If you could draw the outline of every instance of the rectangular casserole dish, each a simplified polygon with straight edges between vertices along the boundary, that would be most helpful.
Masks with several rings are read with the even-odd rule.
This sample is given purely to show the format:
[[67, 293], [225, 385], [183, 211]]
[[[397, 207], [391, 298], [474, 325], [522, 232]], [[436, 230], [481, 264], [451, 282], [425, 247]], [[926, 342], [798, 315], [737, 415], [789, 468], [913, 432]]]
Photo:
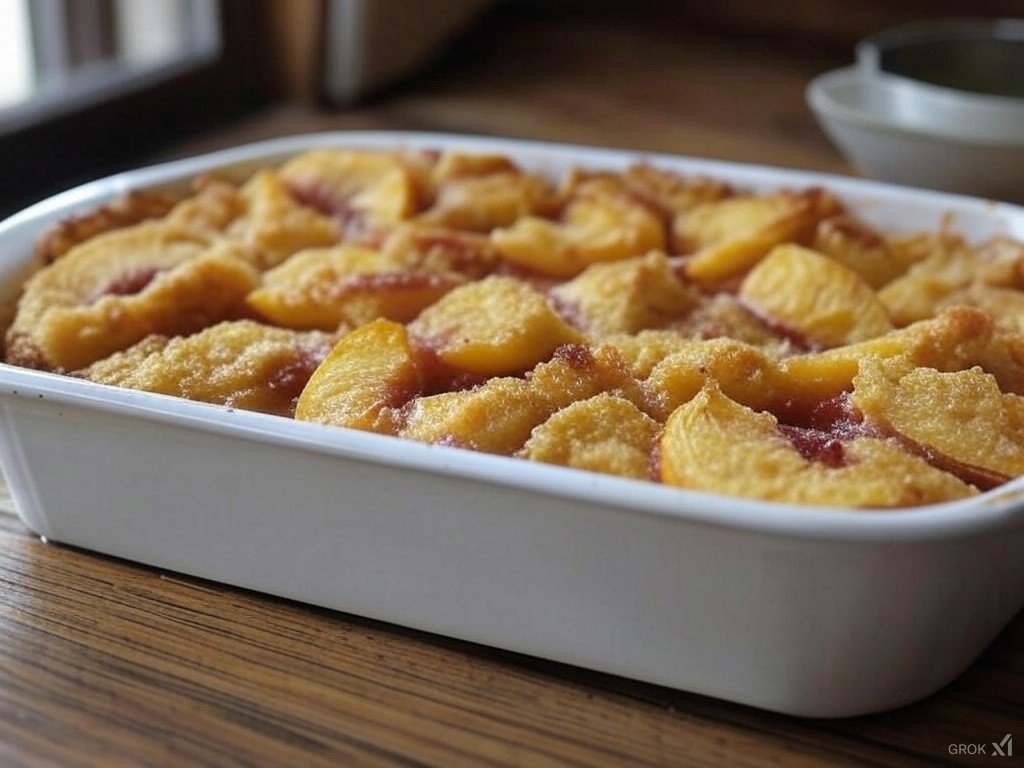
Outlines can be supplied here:
[[[923, 508], [874, 512], [802, 507], [739, 500], [220, 407], [0, 365], [0, 461], [25, 525], [46, 538], [163, 568], [393, 623], [792, 714], [828, 718], [887, 709], [926, 696], [958, 675], [1024, 605], [1024, 478], [969, 500]], [[704, 173], [753, 190], [821, 185], [841, 196], [867, 223], [893, 231], [937, 229], [945, 219], [972, 239], [1003, 233], [1024, 240], [1024, 208], [838, 177], [686, 158], [506, 140], [405, 133], [332, 133], [270, 141], [110, 177], [43, 201], [0, 224], [0, 280], [6, 301], [14, 298], [32, 255], [33, 241], [46, 225], [138, 187], [183, 188], [195, 175], [211, 171], [240, 176], [315, 146], [460, 149], [506, 154], [528, 169], [561, 172], [574, 165], [619, 169], [640, 158], [681, 173]]]

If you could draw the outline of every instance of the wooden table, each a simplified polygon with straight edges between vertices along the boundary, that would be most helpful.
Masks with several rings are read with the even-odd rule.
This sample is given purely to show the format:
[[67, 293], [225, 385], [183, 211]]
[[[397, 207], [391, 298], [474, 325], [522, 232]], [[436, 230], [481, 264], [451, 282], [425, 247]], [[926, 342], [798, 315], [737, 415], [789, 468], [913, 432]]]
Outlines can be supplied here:
[[840, 721], [810, 721], [776, 715], [689, 694], [449, 640], [179, 576], [38, 540], [13, 515], [9, 498], [0, 498], [0, 765], [276, 765], [713, 766], [929, 766], [972, 763], [948, 755], [949, 744], [997, 741], [1013, 731], [1024, 742], [1024, 617], [1019, 618], [966, 674], [940, 693], [919, 704], [886, 714]]
[[[1015, 731], [1018, 754], [1024, 754], [1024, 617], [1018, 617], [978, 662], [954, 684], [922, 703], [882, 715], [839, 721], [801, 720], [445, 639], [208, 583], [38, 541], [17, 521], [6, 498], [0, 500], [0, 766], [33, 765], [442, 765], [862, 766], [1013, 765], [951, 756], [949, 744], [994, 742]], [[836, 63], [811, 51], [786, 49], [774, 42], [690, 34], [659, 23], [614, 18], [575, 20], [566, 16], [542, 25], [528, 18], [503, 18], [483, 26], [468, 45], [418, 81], [346, 113], [323, 113], [286, 107], [169, 150], [172, 156], [293, 132], [347, 127], [408, 128], [506, 134], [678, 152], [847, 172], [803, 106], [802, 86], [813, 73]]]

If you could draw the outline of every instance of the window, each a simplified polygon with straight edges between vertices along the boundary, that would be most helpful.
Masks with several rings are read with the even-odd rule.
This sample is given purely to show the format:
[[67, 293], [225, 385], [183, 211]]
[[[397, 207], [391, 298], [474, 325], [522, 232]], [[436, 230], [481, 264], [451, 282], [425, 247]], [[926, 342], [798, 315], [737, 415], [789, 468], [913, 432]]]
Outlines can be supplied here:
[[7, 0], [0, 3], [0, 110], [26, 100], [31, 93], [34, 74], [32, 58], [31, 33], [29, 22], [29, 0]]
[[73, 184], [147, 162], [153, 154], [193, 133], [241, 116], [267, 104], [275, 94], [266, 4], [249, 0], [0, 0], [0, 168], [0, 216]]
[[217, 4], [212, 0], [0, 0], [0, 125], [0, 132], [9, 132], [163, 81], [213, 61], [219, 53], [220, 41]]

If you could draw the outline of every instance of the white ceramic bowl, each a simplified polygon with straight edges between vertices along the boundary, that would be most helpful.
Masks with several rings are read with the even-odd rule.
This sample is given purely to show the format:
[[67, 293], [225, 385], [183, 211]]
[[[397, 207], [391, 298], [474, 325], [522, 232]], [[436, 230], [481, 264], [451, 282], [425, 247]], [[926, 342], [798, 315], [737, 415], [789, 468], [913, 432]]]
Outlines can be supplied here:
[[1024, 19], [960, 19], [917, 23], [889, 29], [866, 38], [855, 47], [858, 68], [874, 75], [882, 76], [909, 86], [903, 97], [911, 108], [929, 111], [931, 101], [943, 108], [959, 109], [971, 117], [971, 126], [1014, 133], [1019, 137], [1024, 129], [1024, 79], [1020, 76], [1024, 68]]
[[811, 81], [807, 91], [808, 102], [828, 135], [852, 163], [868, 176], [885, 181], [1015, 201], [1024, 200], [1024, 120], [1009, 99], [998, 99], [985, 110], [971, 107], [975, 100], [992, 101], [995, 97], [972, 97], [966, 100], [944, 93], [950, 89], [924, 87], [915, 81], [875, 73], [863, 68], [851, 67], [826, 73]]

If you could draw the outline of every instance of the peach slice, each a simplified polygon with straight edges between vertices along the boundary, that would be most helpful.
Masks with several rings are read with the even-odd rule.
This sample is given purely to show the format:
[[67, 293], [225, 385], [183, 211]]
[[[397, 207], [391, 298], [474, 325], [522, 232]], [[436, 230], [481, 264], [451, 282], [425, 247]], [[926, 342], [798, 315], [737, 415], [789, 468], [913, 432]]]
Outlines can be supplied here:
[[258, 284], [258, 276], [234, 247], [223, 245], [211, 248], [203, 236], [154, 221], [100, 235], [76, 247], [52, 265], [35, 274], [26, 284], [7, 338], [7, 362], [44, 369], [75, 370], [130, 346], [151, 334], [188, 334], [237, 314], [244, 308], [244, 296]]
[[700, 204], [721, 200], [734, 194], [732, 188], [726, 182], [699, 175], [683, 175], [637, 162], [622, 172], [602, 171], [595, 172], [574, 168], [564, 180], [559, 190], [559, 196], [565, 201], [581, 195], [597, 193], [608, 193], [628, 196], [645, 205], [668, 221], [675, 215], [688, 211]]
[[793, 353], [795, 347], [801, 351], [805, 349], [806, 340], [798, 337], [796, 333], [786, 331], [778, 324], [771, 325], [764, 319], [758, 317], [747, 304], [728, 293], [718, 293], [706, 299], [690, 314], [672, 326], [675, 330], [692, 338], [709, 339], [726, 337], [777, 352]]
[[704, 176], [686, 176], [640, 163], [629, 167], [622, 177], [627, 189], [664, 211], [674, 214], [684, 213], [701, 204], [713, 202], [732, 196], [732, 189], [727, 183]]
[[403, 220], [414, 214], [420, 207], [420, 181], [414, 164], [396, 153], [341, 150], [313, 150], [296, 157], [280, 168], [279, 175], [284, 182], [298, 197], [324, 212], [343, 215], [353, 212], [365, 215], [376, 221], [391, 223]]
[[827, 400], [849, 390], [860, 365], [866, 359], [883, 359], [906, 357], [911, 365], [930, 367], [942, 370], [959, 370], [978, 365], [995, 376], [1004, 391], [1024, 393], [1024, 343], [1017, 337], [1000, 330], [985, 312], [969, 307], [954, 307], [942, 311], [938, 316], [860, 343], [812, 354], [793, 356], [780, 361], [781, 382], [795, 400], [812, 403]]
[[661, 426], [625, 398], [605, 393], [572, 404], [560, 410], [534, 429], [522, 450], [521, 456], [535, 461], [635, 478], [648, 478], [650, 473], [650, 456]]
[[405, 326], [392, 321], [380, 319], [349, 332], [341, 338], [312, 376], [299, 397], [295, 413], [295, 419], [390, 434], [397, 432], [399, 415], [395, 412], [423, 388], [423, 376]]
[[470, 279], [479, 279], [493, 273], [501, 264], [501, 257], [486, 235], [447, 229], [426, 227], [409, 223], [396, 226], [382, 243], [381, 250], [404, 268], [435, 273], [458, 273]]
[[459, 276], [406, 270], [385, 254], [366, 248], [345, 245], [326, 249], [313, 249], [301, 252], [264, 275], [261, 287], [249, 295], [247, 301], [252, 308], [272, 323], [289, 328], [333, 331], [343, 324], [360, 325], [381, 317], [404, 322], [410, 320], [450, 290], [465, 281]]
[[976, 248], [971, 248], [959, 237], [947, 234], [939, 236], [920, 237], [906, 245], [924, 252], [926, 256], [901, 277], [882, 290], [879, 295], [897, 325], [904, 325], [933, 315], [940, 307], [953, 305], [965, 291], [992, 289], [1024, 289], [1024, 245], [1007, 238], [995, 238]]
[[210, 247], [214, 238], [201, 233], [157, 222], [147, 222], [98, 235], [71, 249], [61, 261], [39, 271], [26, 283], [20, 309], [29, 324], [37, 322], [41, 314], [53, 306], [73, 306], [89, 302], [105, 292], [106, 287], [132, 273], [165, 271], [200, 255]]
[[822, 220], [816, 229], [812, 245], [815, 250], [831, 258], [858, 274], [873, 288], [877, 290], [903, 274], [918, 258], [903, 249], [892, 247], [885, 238], [862, 222], [849, 215], [839, 215]]
[[329, 245], [338, 241], [341, 232], [334, 221], [297, 202], [273, 172], [262, 171], [254, 175], [241, 189], [220, 180], [205, 178], [199, 180], [196, 194], [180, 202], [165, 219], [168, 223], [187, 230], [224, 237], [244, 247], [246, 258], [262, 271], [275, 266], [293, 253], [306, 248]]
[[551, 360], [538, 365], [524, 378], [494, 378], [472, 389], [417, 398], [406, 410], [407, 420], [402, 436], [423, 442], [455, 445], [493, 453], [509, 455], [523, 446], [532, 429], [560, 409], [603, 392], [612, 392], [643, 408], [649, 407], [649, 395], [643, 386], [629, 375], [621, 358], [612, 350], [594, 352], [580, 345], [567, 345], [558, 349]]
[[643, 330], [636, 334], [616, 334], [603, 338], [595, 347], [595, 352], [599, 353], [605, 350], [614, 350], [622, 359], [631, 375], [640, 380], [647, 379], [657, 364], [673, 353], [689, 347], [693, 340], [689, 336], [677, 330]]
[[60, 220], [46, 229], [36, 243], [36, 255], [42, 264], [47, 265], [55, 261], [76, 246], [100, 234], [120, 229], [149, 220], [162, 218], [169, 213], [177, 202], [175, 197], [165, 193], [155, 191], [135, 190], [121, 196], [91, 211]]
[[575, 198], [569, 203], [558, 222], [530, 216], [520, 219], [512, 227], [495, 230], [491, 236], [492, 243], [504, 257], [514, 264], [545, 275], [563, 278], [573, 277], [591, 264], [622, 259], [665, 248], [665, 235], [663, 223], [650, 209], [627, 196], [602, 191]]
[[509, 455], [522, 446], [534, 426], [544, 420], [551, 413], [551, 407], [544, 397], [524, 379], [507, 377], [496, 377], [470, 390], [445, 393], [417, 398], [406, 409], [406, 421], [400, 436], [421, 442], [462, 447], [484, 452]]
[[933, 462], [975, 482], [978, 472], [968, 473], [956, 470], [957, 466], [980, 470], [988, 477], [979, 483], [987, 488], [1024, 474], [1024, 397], [1000, 392], [996, 379], [977, 367], [957, 372], [942, 372], [928, 368], [908, 369], [898, 361], [864, 361], [855, 380], [851, 402], [864, 414], [868, 421], [898, 434], [922, 447]]
[[479, 176], [462, 176], [447, 181], [438, 188], [433, 206], [418, 216], [417, 221], [430, 226], [486, 233], [496, 228], [512, 226], [518, 219], [536, 214], [553, 213], [552, 199], [542, 178], [535, 175], [512, 172], [497, 172]]
[[913, 265], [906, 273], [883, 288], [878, 295], [896, 326], [904, 326], [933, 316], [937, 312], [940, 302], [951, 294], [971, 284], [976, 278], [980, 265], [973, 253], [959, 237], [942, 237], [931, 240], [933, 249], [929, 256]]
[[688, 275], [696, 281], [707, 284], [718, 283], [743, 273], [755, 264], [776, 245], [809, 237], [820, 220], [839, 211], [841, 207], [836, 199], [820, 190], [812, 189], [800, 193], [782, 192], [764, 196], [739, 196], [700, 205], [676, 218], [673, 225], [673, 247], [675, 252], [695, 253], [687, 266]]
[[940, 308], [956, 306], [972, 306], [982, 310], [989, 314], [997, 324], [1010, 333], [1019, 336], [1024, 336], [1024, 291], [1007, 288], [992, 287], [981, 284], [974, 284], [967, 288], [954, 292], [937, 303]]
[[715, 381], [728, 397], [759, 410], [769, 409], [779, 398], [778, 391], [780, 387], [778, 362], [759, 348], [730, 339], [725, 338], [705, 341], [695, 340], [682, 349], [669, 355], [654, 368], [646, 383], [658, 399], [662, 418], [666, 417], [681, 405], [689, 401], [710, 381]]
[[653, 252], [646, 256], [617, 262], [592, 265], [574, 279], [553, 289], [550, 295], [565, 314], [592, 336], [604, 336], [616, 333], [635, 333], [646, 328], [662, 326], [689, 313], [700, 304], [701, 298], [697, 291], [677, 278], [664, 254]]
[[460, 370], [489, 375], [498, 375], [522, 371], [547, 358], [559, 345], [581, 341], [582, 337], [556, 314], [544, 296], [525, 283], [508, 277], [494, 276], [457, 288], [426, 309], [409, 325], [410, 332], [436, 351], [442, 362]]
[[85, 378], [97, 382], [217, 404], [281, 415], [290, 415], [295, 399], [331, 347], [332, 337], [321, 333], [300, 333], [267, 326], [246, 320], [220, 323], [191, 336], [171, 339], [164, 336], [151, 336], [125, 351], [92, 364], [81, 373]]
[[893, 329], [884, 308], [869, 285], [855, 272], [835, 261], [808, 249], [793, 245], [782, 245], [775, 248], [744, 279], [739, 292], [741, 299], [809, 340], [813, 345], [826, 348], [841, 346], [880, 336]]
[[434, 164], [431, 173], [432, 182], [439, 185], [451, 180], [460, 178], [486, 176], [499, 173], [520, 173], [519, 167], [506, 156], [494, 154], [467, 154], [449, 151], [441, 154]]
[[339, 238], [339, 229], [335, 222], [296, 202], [276, 175], [268, 171], [258, 173], [239, 190], [246, 205], [245, 213], [226, 228], [225, 235], [254, 249], [254, 265], [263, 270], [272, 268], [294, 253], [305, 249], [335, 244]]
[[814, 505], [875, 508], [912, 506], [952, 500], [973, 495], [978, 490], [906, 451], [893, 441], [870, 437], [858, 437], [842, 443], [781, 429], [773, 414], [757, 412], [730, 400], [712, 381], [691, 400], [676, 410], [668, 420], [659, 448], [662, 482], [677, 486], [752, 499]]
[[1024, 289], [1024, 242], [1003, 236], [997, 236], [976, 247], [975, 253], [980, 263], [979, 281], [987, 286], [1014, 288], [1020, 290]]
[[649, 415], [658, 411], [655, 393], [632, 375], [626, 362], [618, 352], [611, 348], [592, 348], [579, 344], [569, 344], [558, 348], [551, 360], [538, 365], [526, 376], [532, 387], [543, 395], [552, 408], [551, 413], [573, 402], [586, 399], [600, 393], [611, 392], [627, 399]]

